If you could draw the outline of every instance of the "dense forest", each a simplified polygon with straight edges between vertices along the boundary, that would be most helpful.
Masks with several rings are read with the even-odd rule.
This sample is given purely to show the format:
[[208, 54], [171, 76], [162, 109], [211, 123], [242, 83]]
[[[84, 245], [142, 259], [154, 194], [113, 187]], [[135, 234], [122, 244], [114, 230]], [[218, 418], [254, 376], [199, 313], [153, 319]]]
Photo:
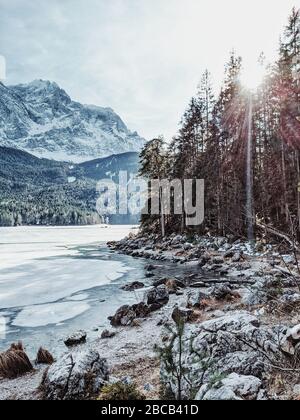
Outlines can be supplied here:
[[[299, 241], [300, 223], [300, 162], [299, 158], [300, 146], [300, 12], [294, 8], [280, 42], [277, 62], [266, 65], [263, 52], [259, 58], [257, 65], [264, 66], [266, 74], [263, 81], [255, 91], [250, 90], [242, 84], [243, 60], [233, 51], [225, 68], [225, 79], [219, 95], [215, 95], [209, 71], [204, 72], [197, 93], [191, 100], [181, 122], [178, 134], [167, 144], [162, 136], [151, 141], [145, 147], [141, 155], [142, 168], [140, 174], [152, 179], [180, 179], [193, 178], [205, 180], [205, 223], [196, 229], [198, 233], [209, 233], [215, 235], [231, 234], [235, 236], [251, 238], [255, 235], [279, 235], [297, 236]], [[180, 216], [173, 215], [157, 216], [143, 215], [142, 220], [142, 229], [160, 232], [163, 218], [163, 232], [187, 231], [184, 214]]]
[[[96, 209], [96, 202], [98, 198], [96, 184], [100, 179], [110, 178], [117, 182], [119, 170], [126, 170], [130, 174], [137, 174], [139, 166], [138, 154], [133, 152], [108, 157], [71, 166], [69, 163], [37, 158], [26, 152], [10, 148], [0, 147], [0, 226], [39, 225], [86, 225], [99, 223], [103, 221]], [[129, 215], [119, 216], [110, 216], [110, 223], [137, 223], [137, 216]]]

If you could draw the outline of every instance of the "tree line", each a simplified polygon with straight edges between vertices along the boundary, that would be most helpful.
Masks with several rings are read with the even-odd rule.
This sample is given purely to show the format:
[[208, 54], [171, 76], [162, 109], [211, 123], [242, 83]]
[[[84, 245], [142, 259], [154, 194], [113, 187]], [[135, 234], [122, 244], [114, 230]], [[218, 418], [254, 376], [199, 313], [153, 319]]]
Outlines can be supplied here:
[[[300, 30], [300, 10], [293, 9], [280, 42], [278, 58], [275, 63], [266, 65], [263, 52], [259, 58], [257, 65], [264, 66], [266, 74], [262, 83], [254, 93], [242, 85], [243, 59], [233, 51], [225, 68], [225, 77], [220, 93], [215, 95], [209, 71], [205, 71], [201, 79], [196, 95], [192, 98], [183, 116], [178, 134], [167, 144], [162, 136], [148, 142], [141, 154], [141, 175], [153, 179], [180, 179], [193, 178], [205, 180], [205, 223], [196, 229], [197, 233], [209, 233], [215, 235], [224, 235], [231, 234], [238, 237], [249, 237], [249, 224], [256, 234], [294, 235], [299, 241], [300, 223]], [[161, 232], [163, 219], [163, 232], [180, 232], [188, 230], [184, 215], [142, 215], [142, 229]]]

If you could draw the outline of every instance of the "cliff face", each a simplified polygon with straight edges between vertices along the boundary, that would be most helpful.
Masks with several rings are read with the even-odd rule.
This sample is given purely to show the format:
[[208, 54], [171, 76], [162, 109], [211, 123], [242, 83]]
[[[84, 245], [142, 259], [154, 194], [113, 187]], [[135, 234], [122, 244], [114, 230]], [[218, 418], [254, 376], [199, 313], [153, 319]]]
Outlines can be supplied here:
[[135, 132], [131, 132], [126, 126], [122, 120], [112, 109], [82, 104], [72, 101], [68, 94], [55, 83], [38, 80], [31, 83], [7, 87], [0, 83], [0, 145], [17, 148], [31, 153], [36, 156], [61, 161], [66, 161], [78, 163], [94, 159], [127, 152], [139, 152], [146, 141]]

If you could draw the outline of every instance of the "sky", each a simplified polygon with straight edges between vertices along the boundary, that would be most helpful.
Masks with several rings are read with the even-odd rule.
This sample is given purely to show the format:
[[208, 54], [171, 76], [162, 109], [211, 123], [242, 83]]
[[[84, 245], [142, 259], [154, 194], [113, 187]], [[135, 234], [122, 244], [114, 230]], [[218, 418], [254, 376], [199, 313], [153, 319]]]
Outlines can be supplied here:
[[216, 90], [220, 87], [223, 78], [224, 66], [233, 48], [244, 58], [245, 72], [251, 76], [255, 70], [258, 57], [263, 50], [269, 62], [276, 58], [279, 39], [293, 6], [300, 8], [300, 0], [4, 0], [0, 0], [0, 53], [6, 60], [6, 84], [26, 83], [35, 79], [43, 79], [57, 82], [75, 101], [113, 108], [122, 118], [131, 130], [136, 130], [147, 139], [164, 134], [168, 140], [176, 133], [179, 121], [191, 97], [195, 94], [201, 75], [207, 68], [211, 72]]

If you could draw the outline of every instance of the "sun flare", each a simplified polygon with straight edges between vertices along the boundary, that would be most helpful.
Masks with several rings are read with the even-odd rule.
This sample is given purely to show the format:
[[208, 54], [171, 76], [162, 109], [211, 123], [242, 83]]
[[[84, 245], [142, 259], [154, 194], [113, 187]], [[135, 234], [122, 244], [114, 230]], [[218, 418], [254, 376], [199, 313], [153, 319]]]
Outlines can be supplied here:
[[262, 83], [265, 77], [265, 67], [259, 64], [254, 65], [256, 66], [251, 66], [244, 68], [243, 69], [241, 75], [241, 82], [243, 86], [252, 91], [257, 90], [258, 88]]

